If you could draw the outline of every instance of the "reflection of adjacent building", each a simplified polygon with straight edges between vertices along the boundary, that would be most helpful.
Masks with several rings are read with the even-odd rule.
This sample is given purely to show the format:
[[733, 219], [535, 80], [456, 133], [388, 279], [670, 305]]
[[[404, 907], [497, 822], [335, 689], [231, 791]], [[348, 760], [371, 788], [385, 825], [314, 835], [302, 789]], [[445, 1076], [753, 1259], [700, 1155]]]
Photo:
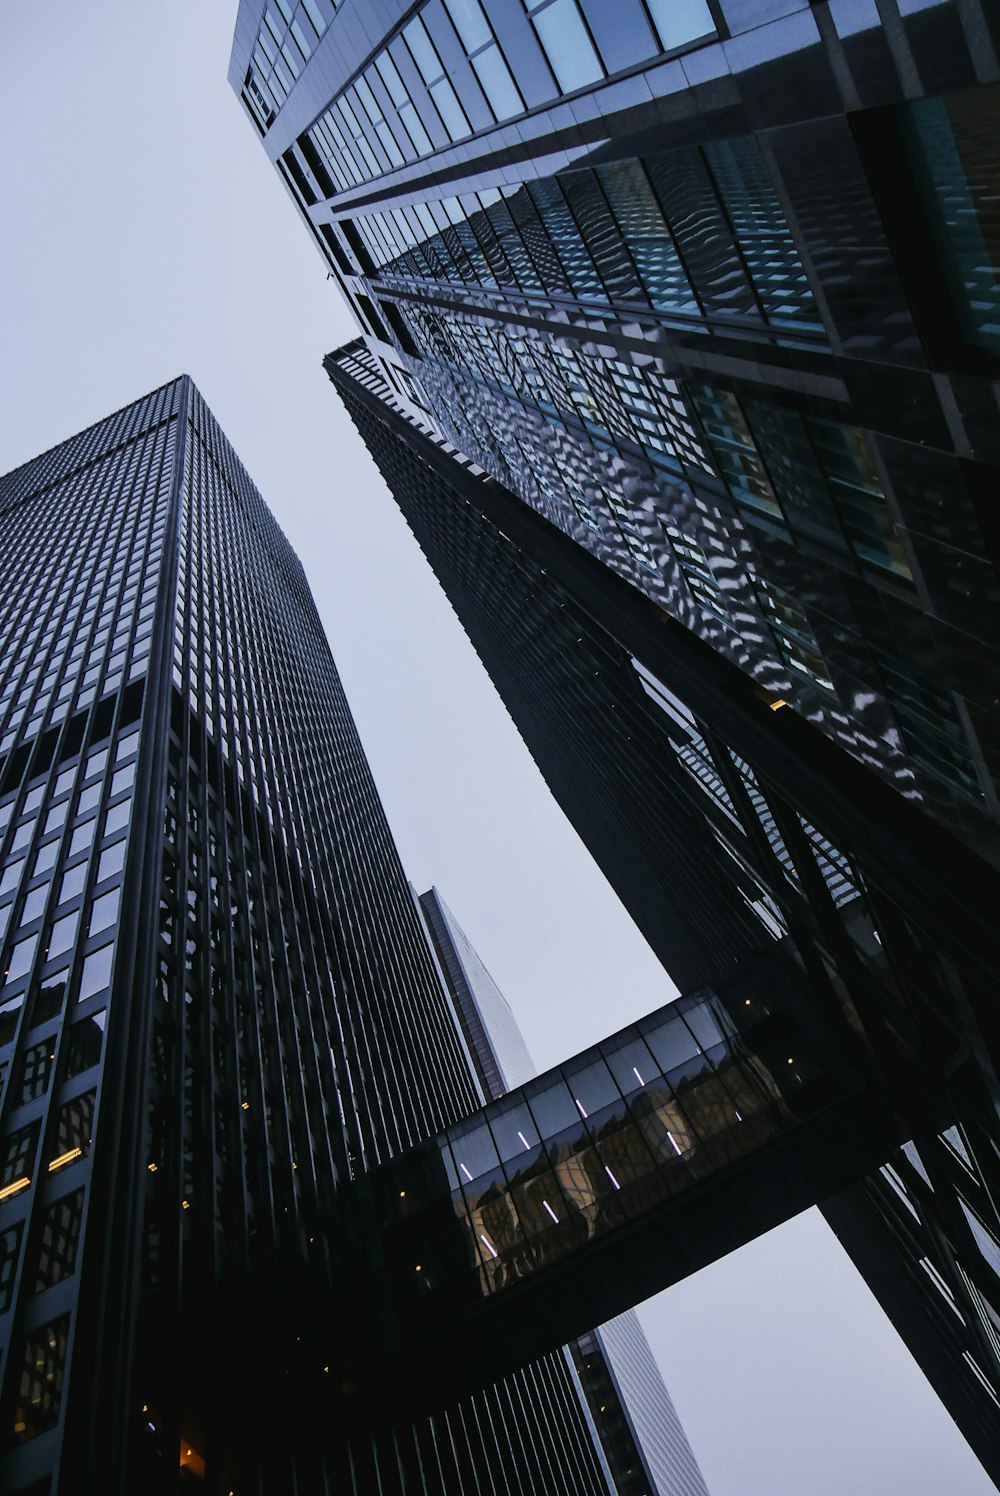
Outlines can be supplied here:
[[[932, 1194], [904, 1155], [852, 1191], [857, 1208], [831, 1204], [829, 1217], [979, 1455], [1000, 1470], [993, 1429], [1000, 1364], [989, 1327], [1000, 1305], [996, 1276], [980, 1242], [1000, 1240], [992, 1175], [989, 1029], [981, 1025], [991, 947], [969, 921], [969, 896], [989, 887], [989, 875], [973, 856], [947, 864], [924, 826], [898, 828], [881, 790], [851, 804], [847, 779], [832, 777], [816, 794], [816, 775], [791, 765], [784, 743], [748, 725], [755, 711], [781, 725], [782, 701], [740, 703], [738, 680], [725, 679], [722, 708], [704, 654], [685, 655], [684, 640], [651, 637], [645, 615], [626, 612], [619, 593], [604, 591], [553, 534], [438, 438], [392, 391], [368, 352], [356, 346], [326, 364], [549, 785], [652, 946], [682, 986], [694, 986], [731, 963], [735, 952], [778, 941], [811, 953], [811, 972], [832, 977], [836, 1002], [852, 1032], [875, 1035], [926, 1075], [938, 1052], [950, 1055], [953, 1079], [941, 1110], [962, 1121], [969, 1166], [944, 1170]], [[897, 1181], [925, 1201], [917, 1239], [891, 1225], [901, 1205]], [[962, 1190], [973, 1192], [975, 1230], [961, 1207]], [[905, 1277], [912, 1289], [905, 1297], [880, 1291]], [[954, 1002], [955, 980], [963, 982], [972, 1004]], [[652, 642], [661, 650], [654, 668], [641, 658]], [[882, 1212], [888, 1230], [860, 1229]], [[934, 1120], [920, 1152], [934, 1148]], [[963, 1304], [958, 1318], [942, 1285]], [[893, 1251], [907, 1258], [894, 1276]]]
[[[622, 1496], [705, 1496], [704, 1481], [634, 1312], [630, 1311], [567, 1346], [614, 1488]], [[435, 888], [420, 896], [420, 908], [445, 979], [486, 1100], [496, 1100], [513, 1087], [536, 1074], [513, 1013], [474, 948]], [[487, 1253], [483, 1269], [492, 1286], [506, 1274], [521, 1276], [520, 1245], [526, 1236], [510, 1191], [488, 1187], [466, 1216], [476, 1243], [494, 1244], [496, 1258]], [[594, 1183], [583, 1164], [568, 1157], [554, 1164], [559, 1186], [579, 1211], [598, 1202]], [[536, 1183], [534, 1205], [538, 1206], [540, 1186]], [[603, 1195], [607, 1178], [597, 1177]], [[619, 1165], [621, 1177], [628, 1177], [625, 1165]]]
[[[997, 1240], [995, 1016], [998, 768], [997, 535], [992, 514], [1000, 436], [995, 142], [1000, 114], [995, 11], [958, 4], [870, 6], [718, 0], [680, 7], [643, 0], [441, 0], [389, 5], [375, 25], [355, 26], [355, 0], [275, 9], [242, 0], [229, 78], [365, 335], [327, 364], [556, 794], [643, 930], [685, 991], [712, 979], [747, 950], [776, 939], [800, 951], [815, 993], [923, 1105], [920, 1254], [935, 1266], [905, 1307], [948, 1346], [937, 1383], [995, 1423], [1000, 1361], [976, 1293], [995, 1308], [1000, 1292], [977, 1231]], [[889, 1228], [899, 1200], [891, 1178], [919, 1187], [900, 1158], [863, 1188]], [[957, 1123], [971, 1162], [974, 1229], [940, 1132]], [[1000, 1474], [1000, 1450], [961, 1416], [971, 1438]], [[560, 1157], [582, 1197], [600, 1175]]]

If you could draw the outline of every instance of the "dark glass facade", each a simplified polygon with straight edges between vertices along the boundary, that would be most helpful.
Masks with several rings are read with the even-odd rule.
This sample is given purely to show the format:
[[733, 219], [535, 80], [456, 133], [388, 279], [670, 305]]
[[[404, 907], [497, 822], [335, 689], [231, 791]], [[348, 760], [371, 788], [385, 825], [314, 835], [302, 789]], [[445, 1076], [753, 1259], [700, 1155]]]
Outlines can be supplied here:
[[607, 1488], [569, 1370], [560, 1354], [460, 1398], [450, 1410], [396, 1426], [353, 1409], [342, 1310], [345, 1267], [336, 1198], [363, 1172], [476, 1108], [480, 1094], [392, 842], [300, 564], [192, 384], [181, 378], [0, 480], [0, 612], [4, 665], [0, 691], [0, 908], [5, 948], [0, 1006], [0, 1337], [0, 1487], [13, 1493], [166, 1492], [189, 1480], [215, 1491], [600, 1493]]
[[[422, 425], [382, 377], [371, 354], [358, 345], [326, 360], [331, 375], [549, 784], [665, 965], [689, 985], [698, 970], [719, 972], [738, 949], [795, 943], [821, 985], [823, 972], [857, 1004], [850, 1024], [865, 1027], [882, 1057], [903, 1045], [929, 1077], [935, 1049], [964, 1057], [922, 1123], [916, 1140], [827, 1208], [830, 1219], [979, 1454], [996, 1471], [995, 1421], [998, 1223], [992, 1208], [991, 1032], [979, 959], [989, 959], [972, 934], [965, 895], [978, 862], [968, 852], [937, 882], [934, 928], [918, 924], [919, 890], [903, 886], [892, 869], [914, 864], [913, 846], [925, 846], [928, 863], [939, 850], [916, 815], [904, 828], [892, 825], [878, 784], [863, 823], [845, 762], [834, 762], [819, 795], [815, 778], [799, 773], [770, 727], [793, 720], [780, 699], [759, 697], [733, 674], [713, 689], [710, 658], [678, 632], [659, 643], [655, 672], [640, 661], [652, 642], [644, 609], [622, 606], [632, 595], [605, 587], [602, 568]], [[880, 1292], [905, 1274], [911, 1291], [901, 1296]], [[973, 1012], [954, 1000], [959, 980], [973, 999]], [[907, 1225], [873, 1234], [871, 1220]], [[663, 682], [681, 678], [685, 699]], [[883, 1255], [880, 1273], [871, 1268], [877, 1247]]]
[[[744, 951], [794, 943], [814, 982], [880, 1058], [900, 1061], [926, 1103], [911, 1145], [829, 1212], [874, 1287], [890, 1282], [897, 1253], [913, 1292], [882, 1299], [981, 1456], [1000, 1479], [996, 1177], [998, 817], [1000, 660], [996, 632], [1000, 547], [993, 503], [999, 460], [997, 162], [1000, 26], [995, 7], [955, 0], [873, 6], [862, 0], [708, 0], [668, 7], [645, 0], [429, 0], [416, 7], [392, 0], [375, 16], [345, 0], [290, 93], [256, 121], [266, 149], [366, 334], [326, 364], [555, 793], [651, 943], [685, 989], [719, 977]], [[229, 79], [246, 99], [262, 5], [242, 0]], [[945, 1054], [948, 1078], [927, 1084]]]
[[[575, 1340], [568, 1349], [617, 1496], [707, 1496], [706, 1485], [634, 1311], [629, 1312]], [[436, 888], [420, 896], [420, 907], [449, 990], [486, 1099], [496, 1100], [537, 1073], [510, 1007]]]

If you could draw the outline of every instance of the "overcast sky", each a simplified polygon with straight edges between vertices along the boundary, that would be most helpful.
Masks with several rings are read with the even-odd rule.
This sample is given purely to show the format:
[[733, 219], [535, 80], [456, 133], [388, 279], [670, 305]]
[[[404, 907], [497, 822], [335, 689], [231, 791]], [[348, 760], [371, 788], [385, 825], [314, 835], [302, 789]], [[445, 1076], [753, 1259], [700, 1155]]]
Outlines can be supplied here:
[[[3, 130], [0, 242], [0, 473], [182, 372], [190, 372], [305, 563], [405, 865], [420, 890], [436, 882], [512, 1004], [540, 1067], [552, 1064], [667, 999], [670, 984], [552, 800], [320, 368], [322, 354], [354, 334], [352, 323], [226, 80], [235, 0], [0, 0], [0, 120]], [[714, 1496], [989, 1496], [989, 1482], [818, 1214], [811, 1212], [643, 1306], [642, 1319]]]

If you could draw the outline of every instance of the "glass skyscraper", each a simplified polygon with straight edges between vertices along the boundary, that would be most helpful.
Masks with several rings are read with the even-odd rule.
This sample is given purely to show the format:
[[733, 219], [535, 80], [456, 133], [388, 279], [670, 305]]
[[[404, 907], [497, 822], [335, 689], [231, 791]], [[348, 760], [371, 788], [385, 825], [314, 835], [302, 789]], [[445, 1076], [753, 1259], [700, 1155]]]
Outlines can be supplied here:
[[[707, 1496], [707, 1489], [679, 1419], [634, 1312], [629, 1311], [573, 1342], [568, 1348], [616, 1493], [626, 1496]], [[475, 949], [436, 888], [420, 896], [419, 904], [473, 1061], [484, 1099], [497, 1099], [537, 1075], [515, 1017]]]
[[1000, 17], [978, 2], [717, 0], [479, 0], [281, 5], [242, 0], [229, 78], [365, 335], [326, 364], [556, 794], [656, 950], [684, 987], [720, 973], [741, 948], [795, 944], [815, 986], [878, 1057], [909, 1072], [901, 1090], [928, 1103], [910, 1145], [828, 1213], [982, 1457], [1000, 1478], [1000, 1223], [996, 1210], [996, 908], [1000, 906], [1000, 667], [996, 631], [1000, 552], [992, 502], [1000, 451], [996, 136], [1000, 115]]
[[[684, 987], [718, 974], [739, 950], [794, 942], [822, 987], [824, 972], [858, 1004], [851, 1024], [862, 1022], [883, 1057], [916, 1043], [925, 1085], [936, 1048], [961, 1059], [906, 1143], [879, 1170], [823, 1204], [830, 1221], [985, 1464], [1000, 1471], [996, 1438], [998, 1229], [993, 1210], [992, 1117], [983, 1089], [990, 1073], [990, 1031], [983, 1007], [964, 1011], [947, 995], [957, 956], [973, 994], [981, 992], [977, 950], [962, 912], [974, 864], [963, 860], [954, 876], [954, 900], [940, 871], [934, 929], [916, 926], [917, 890], [897, 877], [920, 844], [921, 824], [893, 825], [887, 788], [876, 784], [868, 835], [856, 820], [852, 786], [835, 760], [821, 793], [764, 727], [767, 717], [786, 721], [782, 702], [760, 700], [733, 674], [713, 677], [711, 657], [678, 632], [651, 640], [644, 611], [619, 583], [609, 589], [602, 568], [442, 439], [389, 386], [372, 354], [360, 342], [327, 359], [327, 369], [551, 788], [656, 952]], [[641, 661], [652, 641], [658, 643], [655, 671]], [[886, 860], [893, 841], [899, 863]]]
[[189, 1479], [214, 1492], [276, 1491], [605, 1493], [607, 1483], [566, 1363], [558, 1353], [417, 1422], [376, 1420], [356, 1412], [349, 1387], [353, 1349], [334, 1307], [349, 1298], [336, 1199], [358, 1176], [479, 1106], [478, 1088], [407, 885], [299, 562], [189, 379], [177, 379], [0, 480], [0, 821], [2, 1168], [0, 1175], [0, 1487], [13, 1493], [168, 1492]]

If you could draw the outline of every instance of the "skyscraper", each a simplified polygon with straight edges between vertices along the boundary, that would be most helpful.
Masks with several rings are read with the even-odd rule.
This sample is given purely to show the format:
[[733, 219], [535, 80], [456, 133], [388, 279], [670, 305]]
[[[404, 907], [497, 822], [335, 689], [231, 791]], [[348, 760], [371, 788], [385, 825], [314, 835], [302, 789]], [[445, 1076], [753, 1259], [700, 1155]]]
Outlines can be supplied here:
[[[704, 1480], [635, 1314], [631, 1311], [577, 1339], [568, 1347], [616, 1492], [623, 1496], [708, 1496]], [[420, 896], [419, 905], [457, 1013], [485, 1099], [497, 1099], [537, 1074], [513, 1013], [460, 925], [435, 887]]]
[[[850, 989], [862, 1014], [888, 1016], [888, 1033], [928, 1055], [936, 1044], [957, 1058], [944, 1111], [925, 1116], [919, 1134], [880, 1171], [824, 1205], [828, 1217], [986, 1466], [1000, 1474], [995, 1418], [998, 1231], [992, 1204], [991, 1117], [983, 1092], [990, 1073], [989, 1034], [944, 995], [954, 970], [941, 932], [961, 930], [966, 882], [933, 933], [913, 926], [916, 893], [888, 875], [885, 853], [864, 837], [846, 854], [839, 837], [850, 825], [850, 803], [831, 811], [830, 796], [849, 785], [835, 781], [803, 812], [808, 783], [752, 723], [769, 710], [732, 676], [723, 702], [711, 686], [710, 659], [678, 634], [650, 670], [631, 651], [645, 644], [645, 619], [620, 605], [630, 596], [605, 586], [601, 568], [428, 429], [387, 384], [371, 354], [359, 342], [326, 360], [327, 368], [557, 799], [605, 871], [664, 964], [689, 984], [721, 968], [738, 945], [792, 938]], [[663, 683], [680, 671], [703, 716]], [[906, 831], [878, 822], [876, 838], [898, 835], [899, 858], [907, 858]], [[958, 943], [959, 959], [975, 981], [977, 952]], [[877, 785], [873, 813], [887, 791]], [[939, 905], [950, 896], [942, 878]]]
[[[1000, 285], [995, 243], [999, 19], [978, 4], [765, 3], [566, 0], [431, 0], [363, 16], [355, 2], [274, 10], [243, 0], [229, 77], [365, 332], [366, 347], [327, 361], [455, 603], [564, 806], [661, 953], [664, 909], [677, 904], [672, 959], [697, 960], [696, 931], [716, 915], [723, 947], [746, 918], [807, 954], [813, 979], [850, 993], [853, 1013], [877, 1053], [906, 1052], [919, 1089], [944, 1051], [953, 1057], [937, 1123], [837, 1221], [846, 1241], [855, 1222], [870, 1281], [889, 1241], [904, 1245], [920, 1325], [907, 1335], [953, 1408], [996, 1465], [997, 1316], [995, 920], [998, 897], [998, 539], [991, 506], [1000, 433], [995, 401]], [[485, 611], [525, 577], [534, 589], [522, 613], [586, 623], [557, 662], [518, 619], [505, 639]], [[629, 658], [658, 723], [668, 767], [649, 767], [649, 712], [608, 780], [602, 745], [584, 737], [596, 709], [617, 741], [620, 704], [637, 721]], [[729, 894], [698, 909], [674, 876], [676, 850], [714, 837], [705, 879], [730, 860]], [[573, 660], [614, 655], [597, 687], [572, 693]], [[676, 807], [687, 804], [641, 829], [645, 799]], [[522, 667], [543, 662], [560, 709]], [[911, 1241], [890, 1228], [900, 1206], [918, 1227]], [[630, 856], [659, 836], [659, 862]], [[888, 1233], [860, 1227], [873, 1204]], [[488, 561], [477, 578], [463, 548]]]
[[351, 1347], [334, 1309], [346, 1299], [336, 1196], [357, 1176], [476, 1108], [480, 1097], [393, 845], [300, 564], [190, 381], [180, 378], [9, 474], [0, 483], [0, 712], [0, 914], [5, 934], [0, 1026], [4, 1155], [0, 1180], [0, 1485], [9, 1493], [173, 1491], [179, 1479], [202, 1480], [209, 1491], [450, 1491], [602, 1493], [607, 1488], [566, 1364], [558, 1354], [464, 1398], [449, 1412], [393, 1425], [350, 1414]]
[[180, 378], [7, 475], [0, 484], [0, 627], [3, 631], [0, 900], [4, 929], [0, 1061], [5, 1065], [2, 1120], [0, 1482], [14, 1496], [171, 1491], [191, 1480], [213, 1493], [305, 1489], [369, 1496], [603, 1493], [607, 1481], [560, 1344], [870, 1169], [898, 1137], [907, 1106], [899, 1063], [877, 1065], [790, 948], [750, 949], [702, 988], [487, 1105], [390, 836], [300, 564], [189, 379]]

